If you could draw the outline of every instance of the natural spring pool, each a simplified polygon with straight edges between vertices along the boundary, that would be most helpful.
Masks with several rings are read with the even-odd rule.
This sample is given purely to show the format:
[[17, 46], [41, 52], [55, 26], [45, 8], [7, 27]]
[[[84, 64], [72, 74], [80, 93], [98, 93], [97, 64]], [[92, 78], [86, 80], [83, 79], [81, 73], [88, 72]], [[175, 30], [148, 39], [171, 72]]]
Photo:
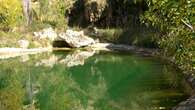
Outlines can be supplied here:
[[99, 53], [91, 51], [77, 51], [71, 52], [57, 51], [59, 52], [37, 54], [35, 55], [28, 55], [4, 60], [0, 60], [0, 110], [169, 110], [187, 97], [189, 96], [186, 91], [187, 85], [182, 75], [172, 67], [156, 58], [130, 53], [112, 52], [99, 52]]

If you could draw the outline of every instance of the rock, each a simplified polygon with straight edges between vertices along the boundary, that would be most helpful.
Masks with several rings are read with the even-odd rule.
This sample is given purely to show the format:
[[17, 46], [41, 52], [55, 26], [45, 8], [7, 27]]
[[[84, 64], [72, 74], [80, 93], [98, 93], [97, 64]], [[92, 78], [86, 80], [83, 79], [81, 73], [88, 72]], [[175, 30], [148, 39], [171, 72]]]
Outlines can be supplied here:
[[57, 39], [58, 36], [56, 32], [50, 27], [50, 28], [43, 29], [42, 31], [36, 32], [33, 33], [35, 38], [40, 39], [48, 39], [52, 41], [55, 41], [53, 40]]
[[83, 31], [78, 31], [68, 30], [64, 33], [60, 33], [59, 36], [60, 39], [65, 41], [65, 42], [69, 44], [69, 46], [74, 47], [72, 48], [77, 48], [85, 46], [88, 46], [92, 44], [96, 44], [95, 43], [94, 39], [93, 39], [89, 37], [85, 36]]
[[18, 41], [19, 47], [24, 49], [28, 48], [29, 44], [29, 41], [27, 40], [20, 40]]
[[100, 40], [99, 39], [95, 39], [95, 43], [100, 43]]
[[75, 48], [86, 46], [96, 43], [95, 42], [92, 38], [86, 36], [83, 31], [76, 31], [70, 30], [66, 30], [66, 32], [63, 32], [58, 35], [51, 27], [49, 28], [44, 29], [41, 31], [32, 33], [34, 34], [34, 38], [37, 39], [48, 39], [53, 42], [58, 41], [63, 41], [68, 44], [68, 46]]
[[191, 97], [185, 101], [182, 102], [172, 109], [173, 110], [195, 110], [195, 96], [193, 96]]

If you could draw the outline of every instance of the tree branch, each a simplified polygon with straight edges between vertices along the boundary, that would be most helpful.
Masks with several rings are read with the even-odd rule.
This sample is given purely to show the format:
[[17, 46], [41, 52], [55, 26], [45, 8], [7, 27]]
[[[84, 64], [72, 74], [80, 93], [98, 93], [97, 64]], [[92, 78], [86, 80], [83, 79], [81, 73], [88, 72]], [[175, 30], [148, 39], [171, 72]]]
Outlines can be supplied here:
[[193, 31], [194, 31], [194, 30], [193, 26], [189, 24], [182, 19], [180, 20], [189, 28]]

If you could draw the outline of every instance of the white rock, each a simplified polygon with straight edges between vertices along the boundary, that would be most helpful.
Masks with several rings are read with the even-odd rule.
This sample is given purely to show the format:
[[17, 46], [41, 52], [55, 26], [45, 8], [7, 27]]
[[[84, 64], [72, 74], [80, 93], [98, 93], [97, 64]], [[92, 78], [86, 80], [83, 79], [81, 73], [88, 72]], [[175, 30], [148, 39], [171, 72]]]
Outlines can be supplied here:
[[42, 31], [36, 32], [33, 33], [35, 38], [42, 39], [48, 39], [52, 41], [55, 41], [53, 40], [57, 39], [57, 34], [51, 27], [49, 28], [43, 29]]
[[18, 43], [20, 48], [24, 48], [24, 49], [28, 48], [29, 44], [29, 41], [27, 40], [19, 40]]
[[88, 46], [92, 44], [96, 44], [95, 43], [94, 39], [93, 39], [89, 37], [85, 36], [83, 31], [78, 31], [68, 30], [64, 33], [61, 33], [59, 34], [59, 38], [63, 40], [69, 44], [69, 46], [74, 47], [72, 48], [77, 48], [85, 46]]

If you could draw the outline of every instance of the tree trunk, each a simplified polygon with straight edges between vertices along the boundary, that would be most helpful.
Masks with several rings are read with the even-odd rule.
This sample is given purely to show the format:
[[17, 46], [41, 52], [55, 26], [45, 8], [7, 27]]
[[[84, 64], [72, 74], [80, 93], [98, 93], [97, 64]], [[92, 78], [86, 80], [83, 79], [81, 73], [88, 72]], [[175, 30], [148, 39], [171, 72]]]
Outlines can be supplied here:
[[24, 17], [25, 15], [27, 25], [29, 25], [31, 22], [31, 0], [23, 0], [23, 7]]

